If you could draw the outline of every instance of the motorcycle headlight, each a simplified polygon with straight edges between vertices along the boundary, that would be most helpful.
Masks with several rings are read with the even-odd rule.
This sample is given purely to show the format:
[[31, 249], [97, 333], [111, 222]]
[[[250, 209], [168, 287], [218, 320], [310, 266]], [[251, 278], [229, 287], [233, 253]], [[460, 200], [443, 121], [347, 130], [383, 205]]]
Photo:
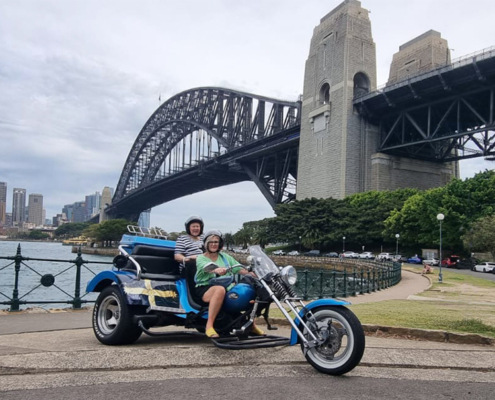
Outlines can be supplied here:
[[285, 266], [281, 271], [281, 276], [284, 281], [288, 284], [292, 286], [297, 282], [297, 274], [296, 269], [292, 266]]

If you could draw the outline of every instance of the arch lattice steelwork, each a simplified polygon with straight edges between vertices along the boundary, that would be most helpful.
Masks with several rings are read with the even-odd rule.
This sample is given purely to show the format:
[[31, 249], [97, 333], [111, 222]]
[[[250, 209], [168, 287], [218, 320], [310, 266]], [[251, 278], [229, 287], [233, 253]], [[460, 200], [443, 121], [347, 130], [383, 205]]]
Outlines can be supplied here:
[[300, 103], [284, 101], [217, 87], [203, 87], [184, 91], [172, 97], [161, 105], [149, 119], [141, 130], [130, 151], [117, 186], [113, 200], [114, 204], [142, 188], [159, 180], [181, 172], [197, 165], [202, 161], [206, 161], [300, 125]]

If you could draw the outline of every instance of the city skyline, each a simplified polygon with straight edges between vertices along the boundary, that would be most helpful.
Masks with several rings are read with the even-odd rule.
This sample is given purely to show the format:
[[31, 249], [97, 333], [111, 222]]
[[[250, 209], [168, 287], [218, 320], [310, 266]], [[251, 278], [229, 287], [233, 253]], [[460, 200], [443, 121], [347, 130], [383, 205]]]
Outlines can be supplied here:
[[[132, 2], [111, 0], [104, 2], [74, 0], [70, 2], [21, 0], [14, 2], [0, 2], [0, 122], [0, 140], [7, 145], [0, 161], [1, 180], [34, 193], [43, 193], [48, 218], [57, 215], [64, 205], [85, 200], [85, 194], [116, 186], [130, 149], [142, 127], [162, 102], [181, 91], [200, 86], [221, 86], [271, 97], [295, 101], [302, 92], [304, 71], [313, 29], [326, 14], [340, 4], [341, 0], [318, 0], [308, 3], [293, 0], [264, 2], [259, 0], [243, 3], [220, 0], [180, 2], [149, 1], [143, 6]], [[378, 86], [387, 82], [391, 59], [401, 45], [431, 29], [438, 30], [447, 41], [454, 59], [495, 45], [495, 27], [491, 22], [492, 1], [474, 0], [467, 6], [461, 1], [405, 1], [361, 0], [362, 6], [371, 11], [372, 34], [377, 48]], [[151, 225], [170, 231], [181, 231], [186, 218], [193, 214], [203, 215], [207, 227], [236, 232], [243, 222], [271, 217], [274, 213], [253, 182], [246, 182], [185, 197], [151, 210]], [[494, 165], [480, 158], [460, 163], [461, 177], [465, 178]]]

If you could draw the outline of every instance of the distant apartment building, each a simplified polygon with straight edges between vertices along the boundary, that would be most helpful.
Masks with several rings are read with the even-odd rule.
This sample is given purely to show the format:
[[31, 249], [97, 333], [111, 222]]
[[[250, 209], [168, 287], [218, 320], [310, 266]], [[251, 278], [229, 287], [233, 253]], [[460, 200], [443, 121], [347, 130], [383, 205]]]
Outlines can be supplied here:
[[65, 204], [62, 210], [62, 214], [65, 214], [66, 218], [68, 222], [73, 222], [73, 211], [74, 205], [72, 204], [67, 204], [66, 206]]
[[22, 224], [25, 220], [26, 212], [26, 189], [18, 188], [14, 188], [13, 191], [12, 215], [12, 223], [18, 225], [22, 226]]
[[98, 192], [93, 193], [95, 194], [85, 196], [86, 210], [86, 220], [88, 220], [99, 213], [100, 212], [101, 194]]
[[36, 226], [42, 226], [44, 222], [43, 211], [43, 194], [29, 194], [28, 209], [28, 215], [27, 222]]
[[150, 228], [150, 216], [151, 210], [149, 209], [142, 212], [141, 213], [138, 220], [138, 226], [145, 228]]
[[82, 202], [75, 202], [73, 205], [73, 209], [72, 218], [71, 222], [77, 223], [81, 223], [86, 221], [86, 206], [85, 202], [81, 201]]
[[58, 227], [65, 223], [71, 222], [67, 219], [67, 217], [65, 213], [60, 213], [62, 214], [57, 214], [57, 215], [53, 217], [52, 223], [53, 227]]
[[0, 225], [4, 226], [8, 226], [6, 224], [6, 216], [7, 188], [7, 183], [5, 182], [0, 182]]

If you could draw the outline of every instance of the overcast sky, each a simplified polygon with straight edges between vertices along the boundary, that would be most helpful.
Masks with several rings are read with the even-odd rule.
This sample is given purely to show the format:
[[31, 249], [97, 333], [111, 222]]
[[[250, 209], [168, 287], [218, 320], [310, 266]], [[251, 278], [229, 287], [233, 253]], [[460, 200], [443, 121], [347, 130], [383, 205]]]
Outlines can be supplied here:
[[[340, 4], [341, 0], [174, 0], [65, 0], [0, 0], [0, 180], [8, 183], [7, 212], [11, 211], [12, 189], [16, 187], [43, 194], [47, 219], [60, 212], [63, 205], [84, 200], [84, 196], [102, 190], [104, 186], [116, 187], [123, 166], [134, 140], [147, 120], [159, 105], [158, 98], [165, 100], [181, 91], [200, 86], [221, 86], [281, 99], [294, 100], [302, 93], [304, 67], [313, 30], [323, 16]], [[455, 58], [495, 45], [495, 25], [493, 21], [493, 0], [362, 0], [361, 5], [371, 11], [373, 37], [376, 44], [379, 86], [387, 81], [391, 58], [400, 45], [430, 29], [438, 30], [447, 40]], [[207, 228], [217, 228], [235, 233], [244, 222], [274, 216], [271, 208], [253, 183], [247, 182], [192, 195], [152, 209], [151, 223], [168, 231], [180, 231], [187, 216], [200, 213], [205, 218]], [[460, 163], [463, 179], [494, 165], [480, 159]]]

